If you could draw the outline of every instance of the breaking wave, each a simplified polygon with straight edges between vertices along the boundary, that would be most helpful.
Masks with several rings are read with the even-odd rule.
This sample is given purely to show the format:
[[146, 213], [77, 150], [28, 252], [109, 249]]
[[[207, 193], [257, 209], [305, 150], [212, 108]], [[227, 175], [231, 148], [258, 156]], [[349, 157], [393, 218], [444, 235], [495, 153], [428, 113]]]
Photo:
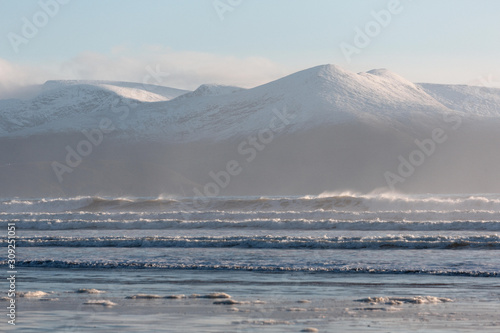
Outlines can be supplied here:
[[281, 249], [402, 249], [487, 249], [496, 250], [500, 249], [500, 235], [455, 236], [431, 235], [418, 236], [412, 235], [393, 235], [370, 237], [315, 237], [277, 236], [213, 236], [191, 237], [186, 236], [164, 237], [117, 237], [113, 236], [103, 237], [65, 237], [61, 236], [39, 237], [22, 237], [17, 240], [17, 245], [23, 247], [138, 247], [187, 248], [236, 248]]
[[[52, 260], [26, 260], [17, 262], [18, 267], [55, 268], [92, 269], [155, 269], [184, 270], [227, 271], [247, 271], [277, 273], [284, 272], [330, 273], [359, 274], [406, 274], [448, 276], [489, 277], [500, 277], [499, 273], [479, 270], [461, 270], [445, 269], [441, 270], [423, 269], [376, 268], [363, 266], [332, 267], [288, 266], [265, 266], [218, 264], [171, 264], [144, 262], [112, 262], [90, 261], [86, 262], [78, 261]], [[0, 262], [0, 266], [6, 266], [5, 262]]]
[[500, 195], [493, 194], [483, 195], [393, 195], [386, 194], [363, 195], [345, 193], [343, 194], [324, 194], [317, 196], [291, 197], [216, 197], [207, 199], [195, 198], [119, 198], [87, 197], [20, 200], [14, 199], [0, 201], [0, 227], [5, 227], [10, 222], [16, 222], [19, 228], [30, 230], [112, 229], [205, 229], [235, 228], [316, 230], [323, 229], [357, 230], [475, 230], [500, 231]]
[[23, 199], [12, 199], [0, 201], [1, 211], [9, 213], [32, 212], [155, 212], [206, 211], [246, 212], [252, 211], [265, 212], [299, 211], [303, 212], [318, 211], [458, 211], [491, 211], [500, 212], [500, 195], [496, 194], [461, 195], [418, 195], [386, 194], [370, 194], [364, 195], [345, 192], [347, 193], [326, 193], [315, 196], [291, 197], [215, 197], [181, 198], [126, 198], [92, 197]]

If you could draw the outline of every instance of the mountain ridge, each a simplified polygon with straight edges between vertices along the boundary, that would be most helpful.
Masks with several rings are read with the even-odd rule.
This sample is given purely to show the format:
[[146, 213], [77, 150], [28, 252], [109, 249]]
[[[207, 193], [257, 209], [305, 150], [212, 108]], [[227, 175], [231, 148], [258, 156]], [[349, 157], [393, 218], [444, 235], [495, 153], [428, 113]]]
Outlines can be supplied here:
[[[374, 69], [366, 72], [354, 73], [335, 65], [327, 64], [306, 69], [250, 89], [212, 84], [204, 84], [192, 92], [173, 88], [136, 83], [92, 80], [49, 80], [43, 86], [39, 95], [27, 101], [15, 100], [0, 100], [0, 136], [28, 136], [36, 134], [79, 131], [97, 126], [99, 118], [115, 118], [111, 110], [117, 107], [129, 107], [131, 116], [117, 124], [117, 128], [123, 137], [169, 142], [209, 140], [224, 140], [232, 137], [248, 135], [266, 127], [272, 116], [272, 110], [288, 110], [296, 115], [286, 131], [299, 131], [330, 124], [357, 122], [367, 122], [375, 124], [392, 123], [400, 128], [411, 127], [416, 122], [430, 122], [435, 118], [450, 113], [466, 116], [477, 116], [500, 117], [500, 90], [479, 96], [476, 89], [450, 85], [415, 84], [386, 69]], [[471, 101], [475, 100], [488, 107], [487, 111], [459, 106], [452, 96]], [[450, 91], [458, 91], [454, 96]]]
[[500, 90], [466, 86], [413, 83], [386, 69], [355, 73], [334, 65], [321, 65], [291, 74], [280, 79], [249, 89], [216, 85], [202, 85], [194, 92], [172, 90], [179, 95], [168, 100], [158, 100], [158, 95], [171, 90], [136, 83], [93, 81], [51, 81], [39, 95], [29, 100], [0, 100], [0, 154], [2, 158], [0, 177], [0, 196], [122, 195], [155, 196], [166, 194], [189, 196], [245, 195], [297, 195], [349, 190], [363, 192], [389, 188], [411, 193], [478, 193], [497, 192], [500, 187], [500, 157], [497, 152], [500, 145]]

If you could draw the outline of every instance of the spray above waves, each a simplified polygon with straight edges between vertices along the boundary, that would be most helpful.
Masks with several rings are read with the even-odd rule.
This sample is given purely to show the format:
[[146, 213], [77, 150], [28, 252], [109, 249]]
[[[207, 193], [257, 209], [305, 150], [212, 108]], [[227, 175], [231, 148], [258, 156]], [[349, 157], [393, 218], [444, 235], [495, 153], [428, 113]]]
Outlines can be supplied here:
[[494, 211], [500, 212], [500, 194], [442, 195], [408, 195], [392, 193], [368, 194], [360, 194], [348, 192], [324, 193], [315, 196], [289, 197], [218, 197], [198, 198], [166, 197], [152, 198], [102, 197], [47, 198], [26, 200], [20, 199], [4, 200], [0, 202], [1, 211], [9, 213], [48, 212], [178, 212], [222, 211], [229, 212], [249, 212], [330, 211], [334, 212], [341, 211], [366, 212], [389, 211]]
[[380, 194], [330, 193], [317, 196], [289, 197], [214, 197], [199, 205], [199, 198], [127, 198], [87, 197], [39, 199], [22, 200], [14, 199], [0, 201], [0, 227], [6, 227], [9, 222], [15, 222], [19, 228], [27, 230], [118, 229], [238, 229], [245, 228], [267, 230], [289, 229], [306, 230], [334, 229], [343, 230], [471, 230], [500, 231], [500, 195], [495, 194], [473, 195], [424, 195]]

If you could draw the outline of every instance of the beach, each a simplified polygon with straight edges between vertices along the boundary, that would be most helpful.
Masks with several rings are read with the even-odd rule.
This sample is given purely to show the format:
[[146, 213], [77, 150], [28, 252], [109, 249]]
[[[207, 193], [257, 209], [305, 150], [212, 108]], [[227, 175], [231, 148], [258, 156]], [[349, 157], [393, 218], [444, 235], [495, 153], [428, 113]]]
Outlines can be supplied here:
[[[500, 208], [500, 199], [497, 195], [395, 196], [330, 195], [303, 197], [238, 197], [213, 199], [209, 206], [195, 207], [191, 199], [127, 198], [11, 199], [2, 201], [1, 225], [16, 225], [16, 331], [27, 332], [395, 332], [498, 332], [500, 324], [497, 313], [500, 303], [499, 279], [500, 261], [498, 255], [500, 222], [494, 219]], [[2, 259], [2, 267], [7, 270], [7, 259]], [[3, 296], [3, 304], [8, 305], [9, 299]]]
[[[81, 270], [41, 269], [23, 269], [22, 285], [31, 289], [45, 290], [49, 294], [39, 297], [19, 297], [19, 320], [17, 330], [24, 332], [110, 332], [119, 330], [125, 332], [300, 332], [308, 328], [315, 328], [320, 332], [457, 332], [497, 332], [500, 326], [497, 312], [500, 302], [497, 278], [443, 277], [412, 275], [327, 274], [317, 273], [264, 273], [256, 272], [135, 270], [85, 269]], [[231, 298], [203, 298], [209, 294], [226, 292]], [[77, 292], [82, 289], [96, 289], [104, 293]], [[236, 304], [213, 304], [233, 299]], [[377, 296], [386, 298], [377, 300]]]

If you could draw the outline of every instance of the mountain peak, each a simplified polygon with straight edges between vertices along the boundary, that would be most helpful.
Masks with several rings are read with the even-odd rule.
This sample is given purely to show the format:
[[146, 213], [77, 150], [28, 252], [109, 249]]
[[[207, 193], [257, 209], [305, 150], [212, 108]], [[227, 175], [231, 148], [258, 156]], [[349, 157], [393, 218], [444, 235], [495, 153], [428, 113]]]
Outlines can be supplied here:
[[355, 73], [350, 72], [339, 66], [334, 64], [325, 64], [303, 70], [291, 75], [299, 74], [299, 73], [303, 75], [316, 77], [325, 77], [325, 78], [337, 76], [342, 76], [349, 75]]
[[388, 69], [384, 68], [379, 68], [381, 69], [373, 69], [366, 72], [366, 73], [379, 76], [383, 76], [393, 74]]
[[413, 85], [413, 83], [404, 78], [398, 74], [391, 71], [385, 68], [382, 68], [378, 69], [373, 69], [369, 71], [362, 73], [358, 73], [361, 75], [366, 74], [364, 75], [368, 74], [388, 79], [399, 81], [399, 82]]
[[192, 96], [216, 96], [229, 94], [243, 89], [243, 88], [232, 86], [213, 84], [201, 84], [196, 90], [191, 93]]
[[322, 65], [321, 65], [310, 68], [310, 70], [314, 70], [315, 69], [322, 73], [326, 72], [331, 73], [343, 73], [347, 72], [345, 69], [335, 64], [324, 64]]

